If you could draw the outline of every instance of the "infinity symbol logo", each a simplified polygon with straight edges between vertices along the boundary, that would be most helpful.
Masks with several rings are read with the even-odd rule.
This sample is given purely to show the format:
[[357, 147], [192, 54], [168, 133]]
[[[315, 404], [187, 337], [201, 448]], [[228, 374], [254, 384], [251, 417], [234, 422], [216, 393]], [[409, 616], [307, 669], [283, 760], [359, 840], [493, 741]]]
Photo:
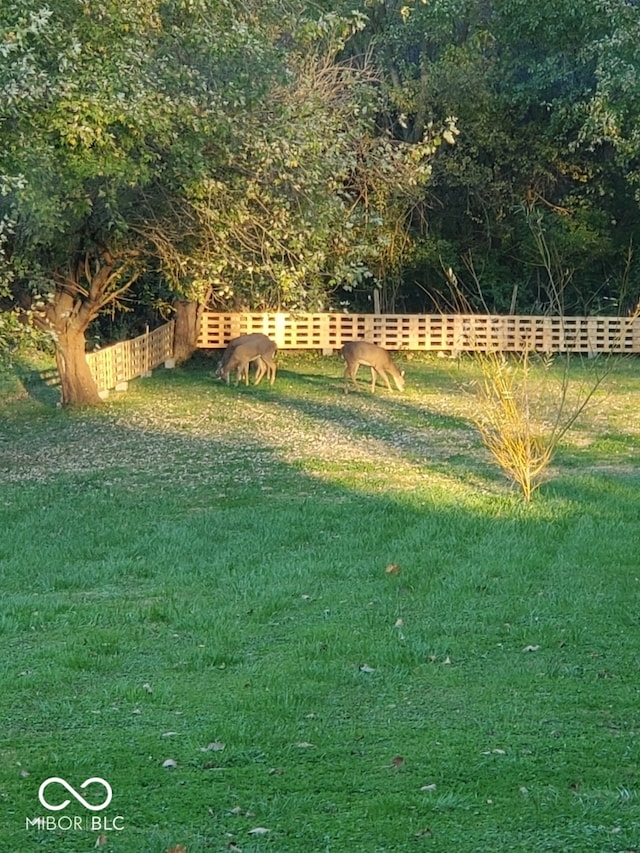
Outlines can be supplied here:
[[106, 808], [112, 800], [112, 790], [110, 785], [103, 779], [99, 777], [93, 777], [84, 781], [79, 787], [83, 790], [92, 783], [98, 783], [106, 789], [107, 795], [106, 799], [101, 805], [93, 805], [89, 803], [63, 779], [59, 777], [50, 777], [43, 782], [40, 787], [38, 793], [38, 797], [42, 805], [50, 811], [59, 811], [67, 807], [71, 801], [68, 799], [64, 800], [60, 805], [52, 805], [45, 799], [44, 794], [45, 789], [52, 783], [57, 783], [61, 785], [80, 803], [87, 809], [94, 811], [100, 811]]

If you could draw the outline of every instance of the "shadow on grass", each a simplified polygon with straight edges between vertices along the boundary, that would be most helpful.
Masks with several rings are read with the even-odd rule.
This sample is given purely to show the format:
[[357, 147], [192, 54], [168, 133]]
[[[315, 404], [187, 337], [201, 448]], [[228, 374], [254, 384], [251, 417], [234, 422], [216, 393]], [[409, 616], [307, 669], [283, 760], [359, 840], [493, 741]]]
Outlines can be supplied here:
[[418, 462], [428, 470], [451, 474], [453, 468], [459, 480], [468, 481], [470, 475], [479, 476], [488, 482], [504, 482], [502, 475], [488, 461], [474, 424], [466, 417], [440, 412], [430, 403], [428, 397], [416, 397], [389, 390], [378, 382], [375, 394], [371, 393], [368, 377], [359, 380], [360, 391], [352, 388], [345, 395], [343, 377], [306, 371], [282, 370], [279, 375], [283, 381], [278, 393], [270, 399], [271, 404], [286, 410], [295, 411], [322, 424], [329, 423], [357, 439], [376, 439], [395, 453], [399, 453], [409, 462]]
[[54, 406], [60, 401], [59, 378], [57, 368], [53, 366], [38, 368], [34, 368], [33, 364], [25, 360], [19, 359], [14, 362], [14, 371], [28, 396], [35, 402], [47, 407]]
[[[442, 393], [453, 397], [470, 393], [465, 388], [474, 377], [475, 366], [471, 360], [440, 364], [410, 360], [405, 363], [409, 381], [407, 393], [389, 392], [379, 381], [375, 395], [371, 394], [368, 369], [360, 371], [360, 391], [344, 392], [343, 362], [339, 357], [295, 356], [283, 356], [274, 389], [264, 385], [239, 389], [240, 394], [252, 396], [282, 410], [295, 411], [316, 422], [320, 428], [323, 423], [331, 424], [354, 438], [373, 438], [412, 461], [424, 466], [425, 470], [456, 476], [460, 482], [497, 486], [504, 490], [507, 479], [485, 449], [471, 418], [438, 410]], [[196, 383], [198, 366], [208, 362], [201, 359], [192, 365], [191, 377]], [[598, 454], [600, 466], [608, 464], [604, 445]], [[571, 459], [571, 451], [561, 448], [557, 460]], [[565, 467], [584, 467], [584, 455], [581, 451], [579, 461]], [[598, 457], [588, 461], [591, 467], [599, 465]], [[625, 438], [627, 454], [632, 453]], [[561, 465], [563, 477], [569, 472]], [[582, 430], [579, 423], [574, 430]]]
[[319, 429], [327, 423], [355, 441], [373, 439], [407, 462], [422, 466], [424, 471], [452, 477], [462, 484], [473, 483], [481, 488], [504, 491], [506, 482], [503, 474], [489, 460], [474, 425], [468, 418], [437, 411], [429, 401], [429, 393], [436, 388], [438, 395], [451, 388], [452, 380], [436, 372], [428, 374], [429, 364], [416, 363], [410, 381], [409, 393], [398, 392], [393, 386], [391, 392], [378, 380], [375, 393], [371, 394], [369, 369], [361, 370], [358, 379], [359, 391], [350, 386], [347, 394], [344, 389], [344, 363], [339, 356], [303, 355], [284, 355], [281, 359], [275, 385], [271, 388], [263, 381], [259, 386], [225, 385], [216, 380], [213, 371], [221, 353], [213, 352], [204, 355], [198, 354], [183, 366], [183, 377], [192, 389], [211, 387], [213, 393], [238, 394], [240, 399], [254, 399], [279, 409], [285, 418], [288, 411], [297, 413], [316, 422]]

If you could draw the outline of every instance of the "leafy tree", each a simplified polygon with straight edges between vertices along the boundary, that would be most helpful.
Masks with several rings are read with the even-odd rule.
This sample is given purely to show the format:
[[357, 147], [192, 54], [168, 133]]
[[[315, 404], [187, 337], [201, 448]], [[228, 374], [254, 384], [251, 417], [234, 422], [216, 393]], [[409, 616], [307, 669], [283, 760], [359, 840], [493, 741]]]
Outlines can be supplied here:
[[633, 252], [638, 231], [638, 204], [640, 200], [640, 82], [637, 71], [640, 60], [640, 10], [637, 3], [624, 0], [602, 0], [598, 5], [608, 21], [608, 27], [597, 42], [595, 74], [596, 84], [595, 90], [586, 107], [580, 142], [601, 164], [609, 179], [603, 187], [600, 201], [602, 210], [608, 214], [618, 251], [625, 265], [619, 295], [618, 307], [621, 312], [634, 313], [640, 303], [640, 266]]
[[236, 117], [249, 107], [264, 52], [230, 2], [109, 0], [99, 4], [77, 0], [61, 0], [53, 10], [20, 0], [0, 10], [0, 85], [5, 95], [0, 112], [0, 161], [2, 281], [4, 291], [38, 325], [50, 331], [55, 341], [64, 404], [96, 403], [97, 392], [84, 358], [84, 335], [89, 324], [106, 305], [116, 303], [146, 267], [151, 248], [142, 225], [145, 210], [165, 211], [184, 196], [186, 185], [223, 155]]
[[370, 49], [381, 71], [392, 108], [386, 118], [398, 137], [413, 138], [425, 124], [452, 113], [458, 117], [459, 142], [449, 156], [434, 160], [433, 173], [414, 223], [421, 236], [403, 274], [404, 286], [398, 298], [412, 310], [455, 309], [457, 287], [476, 310], [548, 310], [553, 303], [528, 212], [535, 208], [549, 245], [566, 268], [565, 310], [592, 311], [617, 303], [621, 281], [627, 277], [629, 240], [638, 225], [638, 210], [629, 187], [634, 182], [634, 132], [637, 122], [637, 7], [623, 0], [577, 0], [571, 3], [517, 0], [432, 0], [428, 3], [371, 0], [369, 24], [360, 37], [361, 47]]
[[390, 263], [396, 263], [408, 238], [404, 222], [430, 176], [432, 159], [443, 138], [453, 143], [457, 131], [453, 119], [428, 129], [416, 143], [395, 140], [378, 120], [386, 105], [378, 73], [365, 57], [346, 57], [344, 48], [366, 23], [361, 13], [338, 16], [330, 12], [315, 19], [303, 18], [287, 34], [287, 49], [281, 58], [281, 70], [259, 105], [243, 119], [243, 137], [237, 137], [224, 167], [192, 185], [188, 211], [181, 211], [182, 237], [168, 243], [152, 229], [151, 237], [158, 245], [166, 275], [179, 286], [188, 277], [202, 295], [220, 306], [239, 308], [318, 310], [327, 307], [336, 288], [349, 291], [364, 281], [379, 282]]

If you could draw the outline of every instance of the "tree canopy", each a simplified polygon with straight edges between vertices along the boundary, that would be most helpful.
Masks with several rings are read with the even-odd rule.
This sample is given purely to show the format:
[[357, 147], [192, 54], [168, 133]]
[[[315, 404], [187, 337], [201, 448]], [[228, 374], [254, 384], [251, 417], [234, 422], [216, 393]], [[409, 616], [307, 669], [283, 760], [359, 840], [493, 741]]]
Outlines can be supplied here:
[[[530, 4], [523, 0], [431, 0], [427, 3], [375, 3], [365, 34], [379, 54], [397, 117], [410, 137], [429, 119], [446, 112], [458, 116], [459, 144], [446, 158], [437, 158], [426, 196], [426, 212], [416, 256], [404, 270], [403, 306], [412, 309], [456, 308], [458, 294], [478, 310], [564, 311], [578, 313], [630, 310], [638, 296], [638, 264], [633, 254], [634, 236], [638, 229], [638, 79], [637, 75], [639, 11], [637, 4], [623, 0], [581, 0]], [[541, 248], [555, 260], [545, 262]]]

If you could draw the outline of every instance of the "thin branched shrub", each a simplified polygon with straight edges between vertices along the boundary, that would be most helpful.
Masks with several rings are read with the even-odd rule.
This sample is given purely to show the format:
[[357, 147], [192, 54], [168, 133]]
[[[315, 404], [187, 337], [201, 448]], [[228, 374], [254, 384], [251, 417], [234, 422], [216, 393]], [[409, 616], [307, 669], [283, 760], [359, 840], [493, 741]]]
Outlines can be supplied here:
[[525, 501], [529, 503], [534, 493], [548, 476], [551, 463], [561, 440], [577, 419], [602, 383], [610, 368], [610, 364], [592, 365], [582, 381], [571, 381], [568, 356], [562, 357], [562, 365], [556, 365], [552, 356], [533, 353], [527, 347], [521, 352], [508, 356], [499, 352], [478, 353], [476, 357], [481, 370], [481, 378], [474, 386], [476, 405], [474, 420], [484, 443], [501, 469], [520, 490]]

